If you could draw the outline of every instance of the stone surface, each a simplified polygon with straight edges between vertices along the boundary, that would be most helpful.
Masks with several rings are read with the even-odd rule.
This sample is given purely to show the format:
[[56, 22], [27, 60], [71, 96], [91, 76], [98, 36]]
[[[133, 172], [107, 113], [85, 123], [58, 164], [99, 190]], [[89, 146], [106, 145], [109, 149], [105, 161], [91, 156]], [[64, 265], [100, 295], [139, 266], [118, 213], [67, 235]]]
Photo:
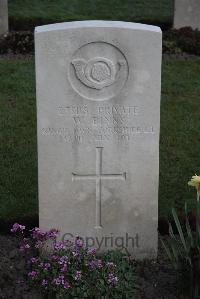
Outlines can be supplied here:
[[198, 0], [175, 0], [174, 22], [174, 28], [179, 29], [179, 28], [188, 26], [193, 28], [194, 29], [199, 29], [200, 31], [200, 1]]
[[8, 32], [8, 5], [7, 0], [0, 0], [0, 35], [4, 34]]
[[161, 28], [134, 23], [101, 21], [85, 21], [57, 24], [37, 27], [35, 32], [38, 136], [39, 196], [40, 228], [47, 229], [52, 227], [59, 228], [66, 239], [76, 235], [83, 237], [86, 245], [98, 247], [100, 251], [117, 248], [127, 251], [137, 258], [155, 257], [157, 252], [158, 188], [159, 162], [160, 92], [161, 66]]

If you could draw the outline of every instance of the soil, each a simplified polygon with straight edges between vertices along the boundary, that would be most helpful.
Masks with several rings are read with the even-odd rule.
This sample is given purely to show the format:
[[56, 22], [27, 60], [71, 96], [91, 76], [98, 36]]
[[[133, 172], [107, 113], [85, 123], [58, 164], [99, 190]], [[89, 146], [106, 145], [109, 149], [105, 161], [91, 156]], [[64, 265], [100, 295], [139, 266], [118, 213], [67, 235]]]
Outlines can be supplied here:
[[138, 283], [139, 289], [138, 299], [155, 299], [153, 298], [160, 299], [181, 299], [178, 295], [179, 292], [177, 288], [179, 277], [177, 273], [173, 268], [164, 251], [160, 244], [159, 245], [158, 257], [157, 260], [147, 260], [140, 262], [136, 262], [136, 269], [138, 277]]
[[[18, 242], [16, 238], [10, 235], [0, 235], [0, 299], [12, 299], [43, 299], [43, 297], [35, 290], [29, 288], [24, 280], [26, 270], [25, 267], [25, 261], [18, 249]], [[136, 285], [137, 292], [136, 299], [179, 299], [183, 297], [177, 296], [177, 274], [173, 269], [161, 247], [159, 249], [158, 260], [151, 261], [147, 260], [140, 262], [135, 262], [137, 277], [137, 287]]]
[[24, 283], [25, 267], [25, 260], [19, 252], [18, 245], [18, 241], [15, 237], [9, 236], [0, 235], [0, 298], [3, 299], [38, 299], [43, 298], [33, 290], [32, 290]]

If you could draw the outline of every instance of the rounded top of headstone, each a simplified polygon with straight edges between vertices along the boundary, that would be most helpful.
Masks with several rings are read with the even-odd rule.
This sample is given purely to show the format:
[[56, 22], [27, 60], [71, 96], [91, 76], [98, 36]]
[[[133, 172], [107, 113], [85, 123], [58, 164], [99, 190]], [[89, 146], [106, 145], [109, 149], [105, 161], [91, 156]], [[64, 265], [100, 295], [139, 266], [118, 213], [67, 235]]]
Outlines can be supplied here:
[[62, 30], [80, 28], [88, 28], [92, 27], [107, 28], [120, 28], [124, 29], [141, 30], [155, 32], [161, 32], [161, 31], [160, 27], [138, 23], [129, 22], [117, 21], [113, 21], [93, 20], [88, 20], [86, 21], [80, 21], [68, 22], [58, 23], [47, 25], [39, 26], [35, 28], [35, 33], [46, 32], [56, 30]]

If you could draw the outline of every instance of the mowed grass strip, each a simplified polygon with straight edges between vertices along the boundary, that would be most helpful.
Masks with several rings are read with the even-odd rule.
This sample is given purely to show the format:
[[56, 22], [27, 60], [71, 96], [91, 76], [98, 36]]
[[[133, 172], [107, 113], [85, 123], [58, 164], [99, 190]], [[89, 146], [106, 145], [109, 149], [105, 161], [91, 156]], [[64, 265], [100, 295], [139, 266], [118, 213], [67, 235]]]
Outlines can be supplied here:
[[[0, 126], [1, 130], [0, 137], [0, 167], [1, 171], [0, 178], [0, 220], [8, 221], [14, 219], [26, 217], [32, 217], [38, 214], [37, 175], [37, 155], [36, 132], [36, 100], [35, 96], [34, 63], [32, 59], [14, 59], [0, 58]], [[200, 84], [200, 60], [182, 61], [173, 61], [163, 62], [162, 83], [161, 122], [160, 155], [160, 175], [159, 198], [159, 216], [168, 216], [173, 205], [180, 209], [184, 207], [184, 201], [187, 200], [190, 207], [194, 206], [195, 200], [195, 190], [186, 185], [188, 180], [194, 173], [200, 174], [200, 156], [199, 152], [200, 144]]]
[[9, 8], [9, 16], [13, 24], [13, 26], [19, 22], [26, 23], [35, 24], [39, 22], [43, 23], [48, 22], [80, 20], [95, 19], [101, 19], [131, 21], [136, 22], [159, 23], [172, 23], [173, 15], [173, 0], [108, 0], [50, 0], [36, 0], [32, 1], [28, 0], [8, 0]]
[[189, 187], [187, 183], [191, 176], [196, 173], [200, 175], [200, 99], [200, 59], [196, 60], [184, 61], [172, 61], [163, 63], [162, 82], [161, 120], [160, 147], [160, 181], [159, 206], [160, 216], [164, 216], [171, 212], [171, 208], [173, 204], [179, 209], [184, 209], [184, 202], [187, 201], [190, 208], [195, 206], [196, 194], [194, 188]]
[[1, 171], [0, 176], [0, 219], [7, 220], [14, 218], [19, 218], [30, 215], [30, 217], [37, 213], [38, 209], [37, 190], [37, 157], [36, 134], [36, 114], [35, 93], [34, 70], [34, 65], [33, 60], [28, 60], [14, 59], [10, 60], [6, 59], [0, 59], [0, 136], [0, 167]]

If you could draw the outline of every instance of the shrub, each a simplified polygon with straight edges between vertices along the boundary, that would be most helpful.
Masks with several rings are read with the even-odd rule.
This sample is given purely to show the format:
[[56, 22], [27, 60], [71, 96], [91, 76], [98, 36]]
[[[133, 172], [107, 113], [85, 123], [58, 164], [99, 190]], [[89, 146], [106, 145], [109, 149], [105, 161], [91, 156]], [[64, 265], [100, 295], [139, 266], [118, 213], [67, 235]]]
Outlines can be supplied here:
[[[198, 30], [194, 30], [190, 27], [184, 27], [178, 30], [176, 29], [169, 30], [163, 33], [164, 44], [167, 42], [171, 42], [172, 43], [174, 48], [179, 48], [183, 52], [184, 52], [195, 55], [200, 55], [200, 31]], [[164, 45], [164, 50], [165, 50], [165, 46]]]
[[32, 32], [11, 32], [9, 33], [4, 35], [0, 37], [0, 54], [5, 54], [9, 53], [16, 54], [33, 54], [34, 52], [34, 36]]
[[170, 54], [182, 54], [182, 50], [178, 47], [177, 46], [175, 41], [165, 40], [163, 40], [163, 53]]
[[[163, 53], [172, 54], [180, 54], [184, 52], [195, 55], [200, 55], [200, 31], [191, 29], [190, 27], [185, 27], [178, 30], [174, 29], [169, 30], [163, 32]], [[5, 54], [9, 53], [16, 54], [34, 54], [34, 36], [33, 32], [29, 31], [12, 31], [0, 37], [0, 54]]]

